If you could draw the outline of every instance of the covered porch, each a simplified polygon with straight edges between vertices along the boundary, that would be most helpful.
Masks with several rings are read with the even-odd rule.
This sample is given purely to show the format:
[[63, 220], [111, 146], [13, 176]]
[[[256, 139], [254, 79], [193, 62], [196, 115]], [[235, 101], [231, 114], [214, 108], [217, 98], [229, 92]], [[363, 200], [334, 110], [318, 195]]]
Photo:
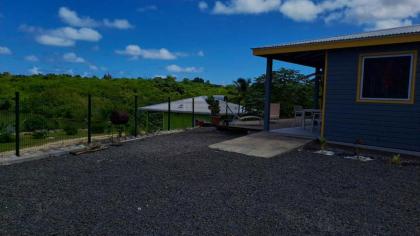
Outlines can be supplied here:
[[[306, 51], [302, 48], [297, 50], [296, 48], [290, 49], [287, 47], [268, 47], [266, 48], [257, 48], [253, 49], [253, 54], [257, 56], [264, 57], [266, 60], [266, 71], [265, 88], [264, 107], [263, 130], [269, 132], [274, 132], [285, 136], [294, 137], [315, 139], [323, 137], [324, 116], [325, 96], [325, 82], [327, 63], [327, 52], [323, 50]], [[314, 73], [306, 76], [307, 79], [311, 79], [313, 86], [313, 107], [304, 107], [299, 113], [304, 117], [297, 117], [295, 111], [295, 118], [293, 123], [287, 127], [276, 127], [270, 119], [270, 109], [273, 73], [273, 61], [276, 60], [314, 68]]]

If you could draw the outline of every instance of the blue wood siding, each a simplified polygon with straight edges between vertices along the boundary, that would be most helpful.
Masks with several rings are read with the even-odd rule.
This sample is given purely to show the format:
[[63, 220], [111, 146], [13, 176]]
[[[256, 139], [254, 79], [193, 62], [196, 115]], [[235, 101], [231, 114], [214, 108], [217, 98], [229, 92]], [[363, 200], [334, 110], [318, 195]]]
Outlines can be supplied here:
[[328, 52], [328, 72], [325, 125], [325, 136], [327, 140], [332, 141], [350, 143], [354, 143], [358, 139], [362, 140], [365, 145], [414, 151], [420, 151], [420, 71], [419, 60], [417, 60], [415, 99], [415, 105], [403, 104], [383, 104], [361, 103], [356, 102], [358, 71], [359, 55], [365, 53], [390, 52], [412, 50], [416, 50], [420, 53], [420, 44], [406, 44], [402, 45], [398, 45], [375, 47], [370, 47], [351, 49], [333, 50]]

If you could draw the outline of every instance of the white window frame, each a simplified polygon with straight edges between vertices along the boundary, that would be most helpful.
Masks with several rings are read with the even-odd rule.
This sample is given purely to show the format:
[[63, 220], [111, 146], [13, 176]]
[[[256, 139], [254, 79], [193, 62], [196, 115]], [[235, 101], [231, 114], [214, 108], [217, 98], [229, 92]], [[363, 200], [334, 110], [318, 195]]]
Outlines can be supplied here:
[[[416, 73], [417, 59], [417, 51], [409, 51], [407, 52], [392, 52], [384, 53], [368, 54], [364, 54], [360, 55], [359, 62], [359, 72], [357, 98], [357, 102], [362, 102], [383, 103], [408, 103], [410, 104], [414, 103], [414, 95], [415, 89], [414, 91]], [[407, 98], [379, 98], [363, 97], [364, 73], [365, 61], [366, 59], [379, 58], [404, 57], [408, 56], [411, 58], [410, 63], [409, 84], [407, 94]]]

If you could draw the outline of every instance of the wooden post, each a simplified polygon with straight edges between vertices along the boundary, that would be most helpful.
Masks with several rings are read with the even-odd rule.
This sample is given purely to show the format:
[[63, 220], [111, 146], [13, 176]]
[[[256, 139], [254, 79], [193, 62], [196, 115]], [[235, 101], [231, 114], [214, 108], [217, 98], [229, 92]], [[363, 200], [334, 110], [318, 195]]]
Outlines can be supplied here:
[[272, 78], [272, 73], [273, 59], [268, 57], [267, 60], [266, 70], [265, 87], [265, 91], [264, 110], [264, 131], [269, 131], [270, 129], [270, 106], [271, 98]]
[[192, 101], [192, 126], [194, 129], [195, 125], [195, 99], [193, 96]]

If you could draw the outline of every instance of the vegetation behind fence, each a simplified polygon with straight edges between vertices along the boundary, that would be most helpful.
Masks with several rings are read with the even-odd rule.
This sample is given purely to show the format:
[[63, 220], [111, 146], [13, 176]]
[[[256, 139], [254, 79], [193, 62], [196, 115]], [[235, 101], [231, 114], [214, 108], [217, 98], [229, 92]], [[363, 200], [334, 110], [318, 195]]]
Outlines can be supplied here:
[[[22, 100], [19, 92], [16, 92], [15, 97], [0, 97], [0, 154], [15, 152], [16, 156], [20, 154], [20, 150], [33, 147], [40, 148], [49, 148], [51, 144], [59, 146], [66, 145], [71, 145], [79, 143], [90, 143], [94, 140], [127, 137], [134, 137], [140, 134], [145, 134], [163, 130], [191, 128], [190, 127], [194, 126], [193, 118], [204, 118], [198, 115], [191, 114], [180, 117], [176, 114], [168, 115], [168, 112], [157, 112], [141, 111], [139, 108], [139, 97], [136, 95], [124, 101], [123, 105], [119, 104], [107, 103], [108, 98], [88, 95], [85, 97], [85, 101], [79, 101], [79, 107], [73, 111], [63, 109], [63, 107], [54, 108], [55, 112], [51, 112], [51, 106], [44, 104], [34, 104], [33, 101], [27, 98]], [[122, 116], [125, 121], [122, 124], [118, 121]], [[169, 116], [171, 125], [167, 126]]]

